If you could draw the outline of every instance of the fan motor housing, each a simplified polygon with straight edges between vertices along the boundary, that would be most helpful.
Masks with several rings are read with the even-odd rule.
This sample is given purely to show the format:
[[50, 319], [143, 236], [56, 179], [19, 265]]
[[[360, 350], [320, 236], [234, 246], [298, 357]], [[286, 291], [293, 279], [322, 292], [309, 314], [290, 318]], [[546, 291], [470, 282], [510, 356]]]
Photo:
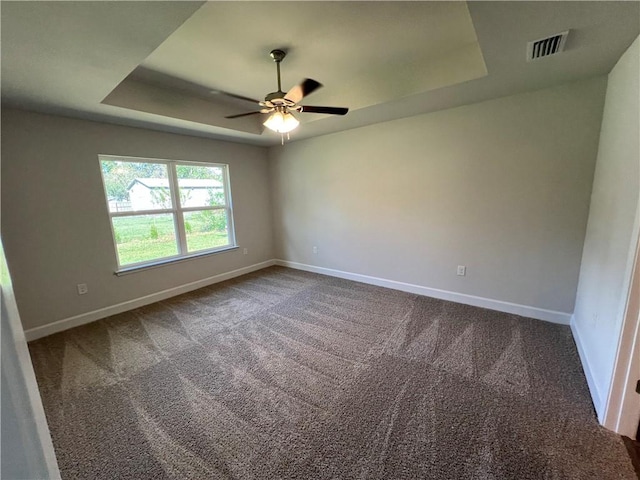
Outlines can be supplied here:
[[281, 91], [276, 91], [278, 92], [273, 92], [266, 95], [265, 100], [266, 101], [271, 101], [281, 99], [279, 100], [284, 100], [284, 98], [286, 93]]

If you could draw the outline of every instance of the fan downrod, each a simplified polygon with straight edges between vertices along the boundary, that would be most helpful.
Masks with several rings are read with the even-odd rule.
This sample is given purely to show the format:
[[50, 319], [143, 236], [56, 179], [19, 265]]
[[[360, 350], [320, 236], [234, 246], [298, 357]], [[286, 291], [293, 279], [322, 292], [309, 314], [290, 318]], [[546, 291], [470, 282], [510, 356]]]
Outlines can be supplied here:
[[269, 94], [265, 97], [265, 101], [270, 101], [276, 99], [280, 99], [284, 98], [284, 92], [282, 92], [281, 83], [280, 63], [284, 59], [286, 55], [286, 51], [279, 49], [275, 49], [270, 52], [270, 55], [276, 63], [277, 71], [277, 80], [278, 88], [277, 92], [273, 92]]

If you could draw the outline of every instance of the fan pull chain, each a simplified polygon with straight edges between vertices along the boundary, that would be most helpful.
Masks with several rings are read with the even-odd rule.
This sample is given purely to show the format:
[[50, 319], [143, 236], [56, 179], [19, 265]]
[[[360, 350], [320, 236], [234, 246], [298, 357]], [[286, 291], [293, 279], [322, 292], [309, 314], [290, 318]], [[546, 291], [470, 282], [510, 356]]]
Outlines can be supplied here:
[[[281, 133], [281, 145], [284, 145], [284, 133]], [[286, 135], [287, 141], [291, 140], [290, 139], [290, 135], [288, 131]]]

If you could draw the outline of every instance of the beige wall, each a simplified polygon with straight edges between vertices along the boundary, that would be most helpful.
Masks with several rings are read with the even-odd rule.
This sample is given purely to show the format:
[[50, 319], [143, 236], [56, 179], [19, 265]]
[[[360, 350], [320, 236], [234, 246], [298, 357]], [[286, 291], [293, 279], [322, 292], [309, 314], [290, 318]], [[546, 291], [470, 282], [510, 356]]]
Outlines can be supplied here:
[[[106, 307], [264, 261], [273, 258], [271, 219], [266, 152], [263, 148], [53, 116], [2, 109], [2, 234], [23, 325], [28, 329]], [[237, 242], [250, 250], [247, 256], [239, 249], [118, 277], [114, 275], [116, 259], [98, 162], [98, 153], [169, 159], [229, 163]], [[80, 297], [76, 290], [77, 283], [88, 283], [89, 293]]]
[[639, 64], [640, 52], [640, 40], [636, 39], [609, 74], [592, 196], [574, 317], [574, 335], [580, 347], [583, 361], [599, 418], [603, 421], [621, 331], [639, 228], [638, 221], [640, 190], [640, 98]]
[[[270, 149], [276, 256], [285, 260], [560, 312], [572, 313], [587, 218], [606, 83], [605, 77], [581, 82], [295, 142]], [[456, 265], [467, 265], [467, 277], [456, 276]], [[314, 245], [319, 247], [318, 255], [311, 252]]]

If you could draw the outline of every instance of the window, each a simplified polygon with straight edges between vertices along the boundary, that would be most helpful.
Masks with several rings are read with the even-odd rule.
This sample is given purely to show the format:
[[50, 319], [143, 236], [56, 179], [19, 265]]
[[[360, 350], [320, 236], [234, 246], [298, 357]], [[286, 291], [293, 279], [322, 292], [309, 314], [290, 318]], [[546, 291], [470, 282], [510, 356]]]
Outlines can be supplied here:
[[100, 155], [99, 159], [117, 255], [119, 270], [158, 263], [233, 248], [235, 244], [227, 164], [217, 164], [145, 159]]

